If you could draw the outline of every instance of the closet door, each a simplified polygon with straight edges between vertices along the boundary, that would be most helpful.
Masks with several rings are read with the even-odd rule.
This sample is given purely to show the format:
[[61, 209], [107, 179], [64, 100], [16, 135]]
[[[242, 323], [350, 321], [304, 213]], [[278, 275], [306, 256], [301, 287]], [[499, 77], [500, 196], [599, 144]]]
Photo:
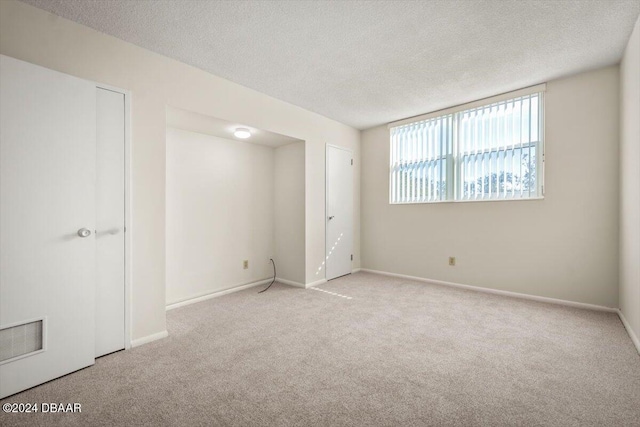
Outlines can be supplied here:
[[124, 299], [125, 269], [125, 242], [124, 238], [125, 196], [125, 94], [97, 87], [97, 157], [96, 206], [97, 210], [96, 227], [97, 274], [96, 297], [96, 349], [95, 356], [97, 357], [125, 348]]
[[96, 248], [95, 232], [96, 202], [96, 87], [93, 83], [1, 55], [0, 60], [0, 397], [4, 397], [93, 364], [95, 349], [94, 341]]
[[327, 214], [326, 231], [326, 279], [329, 280], [352, 273], [353, 241], [353, 152], [347, 149], [328, 145], [326, 153], [326, 210]]

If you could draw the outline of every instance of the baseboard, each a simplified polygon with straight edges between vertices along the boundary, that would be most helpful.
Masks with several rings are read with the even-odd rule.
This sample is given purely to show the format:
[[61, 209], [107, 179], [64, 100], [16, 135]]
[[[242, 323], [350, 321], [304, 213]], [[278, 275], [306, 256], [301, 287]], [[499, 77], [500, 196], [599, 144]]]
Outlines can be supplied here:
[[352, 273], [356, 273], [361, 271], [363, 269], [359, 268], [354, 268], [356, 269], [352, 269]]
[[246, 284], [238, 285], [224, 290], [211, 292], [195, 297], [190, 298], [185, 300], [174, 303], [168, 304], [166, 307], [166, 311], [192, 304], [200, 302], [232, 293], [253, 287], [270, 283], [272, 279], [264, 279], [259, 281]]
[[318, 286], [327, 282], [327, 280], [326, 279], [322, 279], [315, 282], [304, 284], [302, 283], [289, 280], [280, 278], [277, 278], [276, 281], [287, 285], [302, 288], [308, 288], [316, 286]]
[[136, 347], [167, 337], [169, 332], [165, 330], [161, 332], [149, 335], [141, 338], [135, 339], [131, 341], [131, 347]]
[[640, 341], [632, 329], [631, 326], [626, 319], [624, 315], [620, 309], [618, 309], [617, 312], [619, 317], [636, 348], [636, 349], [640, 355]]
[[327, 281], [326, 279], [322, 279], [311, 283], [306, 284], [305, 287], [308, 288], [309, 288], [321, 285], [328, 282]]
[[276, 278], [276, 280], [277, 282], [291, 286], [303, 288], [305, 288], [305, 285], [302, 283], [289, 280], [281, 278]]
[[452, 287], [481, 292], [535, 301], [555, 304], [578, 308], [617, 313], [619, 309], [591, 304], [539, 296], [515, 292], [494, 289], [476, 286], [462, 284], [406, 275], [375, 270], [362, 268], [361, 271], [388, 276], [402, 278], [434, 284]]

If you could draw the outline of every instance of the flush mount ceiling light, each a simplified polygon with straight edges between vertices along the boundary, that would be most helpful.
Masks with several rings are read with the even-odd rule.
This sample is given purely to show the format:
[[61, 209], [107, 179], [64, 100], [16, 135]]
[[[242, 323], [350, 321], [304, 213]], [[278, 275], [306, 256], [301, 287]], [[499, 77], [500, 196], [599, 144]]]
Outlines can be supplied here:
[[246, 139], [250, 137], [251, 135], [251, 133], [249, 129], [245, 128], [236, 128], [234, 132], [234, 136], [237, 138], [242, 139]]

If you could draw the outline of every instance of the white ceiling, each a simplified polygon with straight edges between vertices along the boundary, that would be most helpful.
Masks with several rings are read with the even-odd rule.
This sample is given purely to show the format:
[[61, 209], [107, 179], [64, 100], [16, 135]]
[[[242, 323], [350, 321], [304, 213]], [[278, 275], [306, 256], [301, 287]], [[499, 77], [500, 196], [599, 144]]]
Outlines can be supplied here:
[[91, 0], [23, 0], [28, 3], [153, 51], [176, 59], [272, 96], [361, 129], [493, 95], [618, 62], [640, 11], [640, 0], [499, 0], [351, 1], [295, 1]]
[[[241, 123], [235, 123], [189, 111], [172, 107], [166, 107], [166, 121], [167, 127], [175, 128], [214, 136], [249, 143], [263, 145], [275, 148], [295, 142], [301, 142], [302, 140], [271, 132], [245, 125]], [[234, 137], [233, 134], [236, 128], [245, 128], [250, 130], [252, 135], [247, 139], [239, 139]]]

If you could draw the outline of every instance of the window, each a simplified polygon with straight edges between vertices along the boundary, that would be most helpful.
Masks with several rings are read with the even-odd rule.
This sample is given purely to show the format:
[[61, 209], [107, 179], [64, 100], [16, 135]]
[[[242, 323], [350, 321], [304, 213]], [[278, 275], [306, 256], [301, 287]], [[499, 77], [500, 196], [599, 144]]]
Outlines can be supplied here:
[[390, 124], [390, 203], [397, 204], [454, 201], [504, 200], [539, 198], [543, 196], [543, 164], [544, 160], [543, 101], [544, 85], [486, 100], [480, 101], [434, 114]]

